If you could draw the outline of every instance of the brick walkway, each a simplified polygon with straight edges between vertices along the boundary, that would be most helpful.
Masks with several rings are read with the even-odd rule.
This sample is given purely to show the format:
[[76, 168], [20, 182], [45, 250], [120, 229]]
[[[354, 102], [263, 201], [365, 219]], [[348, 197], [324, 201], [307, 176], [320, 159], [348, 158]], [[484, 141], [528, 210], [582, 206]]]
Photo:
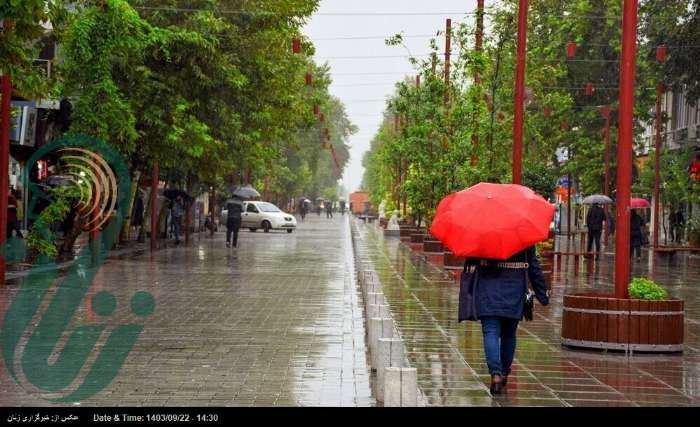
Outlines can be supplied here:
[[[685, 352], [682, 356], [637, 355], [628, 359], [624, 354], [569, 350], [560, 345], [562, 298], [565, 292], [580, 292], [594, 289], [611, 291], [612, 261], [608, 256], [594, 275], [555, 275], [554, 297], [549, 307], [535, 306], [535, 321], [521, 324], [518, 333], [518, 346], [513, 372], [505, 395], [491, 398], [487, 388], [490, 380], [484, 359], [480, 326], [474, 322], [457, 323], [458, 284], [438, 268], [422, 260], [395, 237], [384, 238], [374, 226], [357, 223], [360, 250], [373, 261], [396, 325], [404, 341], [411, 366], [417, 368], [419, 385], [429, 405], [446, 406], [699, 406], [700, 399], [700, 259], [680, 256], [674, 261], [661, 261], [656, 267], [656, 279], [664, 285], [672, 297], [682, 297], [686, 302]], [[649, 264], [646, 257], [644, 262], [633, 267], [634, 276], [648, 274]]]
[[[126, 255], [105, 264], [93, 284], [92, 293], [107, 290], [115, 294], [119, 305], [109, 324], [123, 323], [131, 319], [127, 301], [135, 291], [146, 290], [155, 296], [156, 310], [145, 323], [145, 329], [116, 378], [108, 387], [80, 404], [115, 406], [167, 405], [171, 406], [290, 405], [373, 406], [375, 402], [370, 393], [370, 375], [366, 361], [363, 318], [356, 291], [352, 248], [347, 217], [338, 217], [331, 221], [311, 216], [292, 234], [275, 232], [268, 234], [241, 231], [239, 249], [225, 249], [222, 232], [212, 240], [202, 236], [189, 247], [171, 247], [153, 253]], [[8, 375], [4, 366], [0, 366], [0, 405], [50, 405], [38, 392], [18, 385]], [[17, 278], [0, 291], [0, 307], [3, 313], [18, 284]], [[98, 322], [82, 303], [76, 318], [79, 323]]]

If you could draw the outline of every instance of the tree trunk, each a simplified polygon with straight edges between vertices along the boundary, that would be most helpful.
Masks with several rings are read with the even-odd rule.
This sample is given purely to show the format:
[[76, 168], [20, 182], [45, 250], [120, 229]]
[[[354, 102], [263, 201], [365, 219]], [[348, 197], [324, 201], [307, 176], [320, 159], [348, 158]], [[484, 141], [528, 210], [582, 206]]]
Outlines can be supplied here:
[[138, 185], [141, 175], [140, 171], [136, 170], [138, 171], [134, 171], [131, 182], [130, 193], [124, 221], [122, 225], [122, 229], [120, 234], [119, 243], [129, 239], [129, 233], [131, 225], [131, 218], [133, 213], [134, 203], [138, 190]]
[[88, 220], [85, 216], [75, 213], [73, 217], [72, 224], [71, 226], [64, 235], [63, 241], [58, 250], [56, 262], [59, 263], [67, 261], [73, 258], [73, 250], [75, 242], [82, 233], [83, 231], [83, 227]]

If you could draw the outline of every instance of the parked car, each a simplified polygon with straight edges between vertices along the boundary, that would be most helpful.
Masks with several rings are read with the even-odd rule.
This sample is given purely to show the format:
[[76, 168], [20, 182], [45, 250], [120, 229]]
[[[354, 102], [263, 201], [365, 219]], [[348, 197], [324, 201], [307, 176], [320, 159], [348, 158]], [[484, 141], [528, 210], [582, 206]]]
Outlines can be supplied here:
[[[297, 226], [297, 222], [294, 216], [283, 211], [272, 203], [257, 201], [251, 201], [247, 202], [243, 202], [243, 209], [241, 227], [247, 228], [252, 232], [262, 229], [266, 232], [273, 230], [287, 230], [288, 233], [292, 233]], [[221, 213], [222, 223], [225, 224], [228, 213], [224, 208]]]

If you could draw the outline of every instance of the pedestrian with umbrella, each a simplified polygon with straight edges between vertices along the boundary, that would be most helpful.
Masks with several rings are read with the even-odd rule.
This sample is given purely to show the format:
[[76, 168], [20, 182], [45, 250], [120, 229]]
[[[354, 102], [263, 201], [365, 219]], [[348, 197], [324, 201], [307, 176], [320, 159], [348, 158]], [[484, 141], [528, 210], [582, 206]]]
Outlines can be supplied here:
[[543, 274], [539, 266], [534, 246], [538, 242], [548, 239], [555, 207], [529, 189], [524, 186], [481, 183], [460, 192], [449, 195], [440, 202], [430, 233], [441, 241], [457, 256], [467, 257], [461, 279], [458, 320], [481, 321], [484, 349], [491, 380], [491, 394], [500, 394], [507, 384], [516, 348], [516, 332], [520, 319], [532, 320], [533, 293], [528, 290], [528, 278], [534, 291], [534, 296], [543, 305], [548, 305], [549, 301]]
[[587, 197], [583, 201], [584, 204], [590, 204], [594, 205], [590, 208], [586, 218], [586, 223], [588, 230], [588, 239], [587, 252], [591, 252], [594, 242], [596, 247], [596, 253], [599, 253], [601, 249], [601, 245], [600, 241], [603, 228], [603, 223], [608, 221], [605, 211], [601, 206], [603, 204], [608, 204], [612, 203], [612, 199], [604, 195], [592, 195]]
[[641, 261], [641, 247], [644, 241], [644, 234], [643, 230], [645, 225], [644, 219], [638, 213], [636, 209], [633, 209], [631, 214], [630, 221], [630, 256], [635, 256], [637, 261]]
[[226, 230], [226, 247], [231, 248], [231, 236], [233, 233], [233, 247], [237, 249], [238, 236], [242, 219], [243, 205], [241, 199], [235, 196], [233, 198], [228, 200], [226, 206], [228, 212], [227, 217]]

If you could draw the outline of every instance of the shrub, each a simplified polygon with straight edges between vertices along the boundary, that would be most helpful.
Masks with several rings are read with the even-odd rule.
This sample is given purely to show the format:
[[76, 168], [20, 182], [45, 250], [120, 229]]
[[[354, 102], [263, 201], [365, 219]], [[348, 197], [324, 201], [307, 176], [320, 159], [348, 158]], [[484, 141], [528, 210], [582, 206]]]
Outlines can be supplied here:
[[629, 292], [631, 297], [636, 299], [651, 300], [664, 300], [667, 296], [667, 292], [655, 282], [647, 278], [634, 278], [629, 286]]

